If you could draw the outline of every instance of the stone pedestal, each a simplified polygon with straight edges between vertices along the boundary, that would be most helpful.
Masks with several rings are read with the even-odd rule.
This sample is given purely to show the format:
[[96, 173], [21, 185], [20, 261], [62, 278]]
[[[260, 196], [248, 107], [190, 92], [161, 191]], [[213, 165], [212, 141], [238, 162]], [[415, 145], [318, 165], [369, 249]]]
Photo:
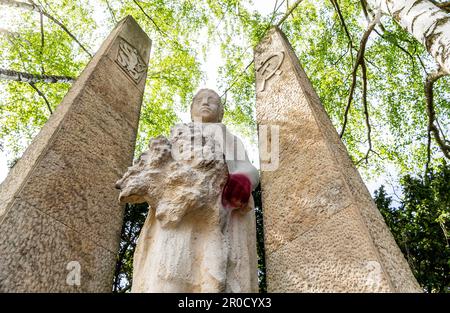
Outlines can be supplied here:
[[280, 137], [270, 139], [271, 143], [260, 141], [260, 148], [271, 145], [279, 154], [278, 164], [269, 167], [262, 158], [261, 163], [262, 170], [261, 178], [268, 292], [417, 292], [421, 291], [404, 257], [385, 223], [324, 109], [319, 99], [287, 40], [280, 30], [272, 28], [267, 37], [255, 48], [255, 58], [257, 98], [257, 120], [260, 131], [278, 127]]
[[123, 207], [116, 202], [119, 192], [113, 185], [132, 162], [140, 110], [147, 72], [151, 41], [130, 15], [119, 23], [84, 70], [53, 114], [0, 186], [0, 292], [111, 292], [112, 282], [122, 225]]

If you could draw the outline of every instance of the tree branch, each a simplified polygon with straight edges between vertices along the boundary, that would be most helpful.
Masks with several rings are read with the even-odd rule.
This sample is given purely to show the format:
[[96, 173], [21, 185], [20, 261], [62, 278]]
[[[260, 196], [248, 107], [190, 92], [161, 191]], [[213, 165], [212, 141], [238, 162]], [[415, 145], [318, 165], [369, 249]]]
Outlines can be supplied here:
[[12, 32], [6, 29], [2, 28], [0, 28], [0, 34], [3, 34], [8, 36], [8, 35], [12, 36], [16, 36], [20, 33], [16, 32]]
[[433, 86], [436, 81], [447, 74], [441, 68], [436, 71], [428, 75], [425, 81], [424, 87], [425, 91], [426, 103], [426, 110], [428, 117], [428, 132], [432, 133], [436, 141], [446, 158], [450, 159], [450, 146], [441, 136], [438, 129], [435, 124], [436, 117], [436, 113], [434, 107], [433, 90]]
[[439, 130], [444, 141], [447, 142], [447, 138], [446, 140], [445, 135], [442, 129], [438, 120], [436, 118], [436, 123]]
[[450, 13], [450, 1], [445, 2], [441, 3], [438, 2], [434, 0], [430, 0], [430, 2], [431, 2], [436, 6]]
[[114, 23], [117, 24], [118, 21], [117, 20], [114, 12], [108, 0], [105, 0], [106, 4], [107, 7], [110, 13]]
[[369, 118], [367, 99], [367, 70], [366, 65], [364, 59], [363, 59], [361, 63], [362, 78], [363, 82], [362, 97], [363, 107], [364, 109], [365, 121], [367, 129], [367, 133], [368, 143], [369, 147], [366, 154], [364, 158], [367, 164], [368, 162], [368, 158], [369, 154], [372, 150], [371, 132], [371, 128]]
[[360, 46], [353, 69], [352, 74], [352, 84], [351, 84], [349, 96], [347, 104], [344, 115], [344, 120], [341, 132], [340, 133], [340, 138], [342, 138], [346, 128], [348, 117], [348, 115], [353, 97], [354, 92], [356, 85], [357, 75], [357, 71], [360, 65], [364, 64], [365, 68], [364, 58], [365, 50], [368, 39], [371, 33], [379, 21], [380, 16], [381, 12], [378, 12], [373, 21], [369, 24], [367, 29], [363, 35], [360, 42]]
[[[336, 66], [339, 62], [340, 64], [340, 62], [345, 55], [350, 51], [350, 50], [348, 46], [346, 50], [333, 64], [333, 66]], [[353, 55], [352, 56], [353, 58]]]
[[170, 39], [170, 38], [167, 33], [164, 32], [154, 20], [151, 16], [147, 14], [143, 8], [139, 3], [137, 0], [133, 0], [133, 1], [138, 7], [141, 11], [152, 23], [156, 28], [159, 33], [164, 36]]
[[92, 55], [86, 47], [68, 30], [66, 26], [59, 21], [47, 12], [40, 6], [31, 1], [28, 3], [12, 0], [0, 0], [0, 5], [4, 5], [12, 7], [15, 7], [32, 11], [36, 12], [41, 13], [45, 16], [63, 29], [92, 59]]
[[367, 93], [368, 89], [367, 84], [367, 69], [366, 64], [364, 58], [361, 63], [362, 77], [363, 83], [362, 94], [362, 98], [363, 106], [364, 110], [365, 120], [367, 131], [368, 149], [364, 157], [359, 160], [356, 164], [357, 165], [364, 160], [368, 163], [368, 160], [370, 152], [376, 154], [379, 158], [383, 159], [380, 154], [373, 150], [372, 142], [371, 137], [371, 131], [372, 131], [370, 123], [369, 116], [367, 97]]
[[427, 181], [428, 179], [429, 166], [431, 161], [431, 131], [428, 126], [427, 133], [427, 160], [425, 166], [425, 171], [424, 180]]
[[371, 20], [369, 16], [369, 14], [367, 4], [365, 0], [360, 0], [361, 5], [363, 10], [364, 15], [367, 21], [370, 22]]
[[[235, 78], [232, 81], [225, 91], [224, 91], [220, 97], [220, 98], [224, 98], [225, 100], [223, 104], [225, 106], [228, 91], [232, 88], [241, 76], [247, 71], [249, 67], [253, 64], [254, 60], [252, 60], [252, 61], [248, 63], [242, 72]], [[297, 0], [286, 13], [275, 26], [280, 27], [284, 22], [293, 12], [303, 0]], [[274, 10], [271, 20], [266, 29], [264, 33], [270, 28], [272, 22], [276, 15], [276, 12], [284, 2], [283, 0], [279, 5], [277, 9]]]
[[275, 26], [280, 27], [284, 22], [293, 12], [303, 0], [297, 0], [285, 14], [280, 20], [277, 24], [277, 25]]
[[73, 83], [75, 80], [75, 78], [66, 76], [49, 75], [45, 75], [33, 74], [0, 68], [0, 80], [9, 80], [30, 83], [44, 82], [47, 83]]
[[341, 10], [337, 1], [335, 0], [330, 0], [334, 7], [337, 13], [342, 26], [344, 30], [349, 41], [350, 50], [352, 61], [353, 63], [353, 52], [352, 54], [353, 46], [353, 40], [350, 33], [348, 29], [344, 18]]
[[[254, 62], [254, 60], [251, 61], [251, 62], [247, 64], [247, 65], [244, 69], [232, 82], [228, 87], [222, 94], [220, 97], [221, 98], [223, 98], [225, 95], [225, 99], [226, 99], [226, 95], [227, 93], [235, 84], [242, 76]], [[226, 100], [225, 101], [223, 105], [225, 106], [226, 102]]]
[[[398, 42], [394, 40], [394, 41], [389, 40], [384, 34], [379, 32], [375, 29], [375, 33], [383, 39], [392, 44], [406, 54], [407, 54], [410, 59], [414, 69], [416, 68], [415, 60], [414, 56], [407, 50], [401, 46]], [[426, 73], [426, 69], [423, 63], [421, 62], [422, 67]]]
[[33, 82], [29, 82], [29, 84], [44, 100], [51, 115], [53, 112], [51, 108], [51, 106], [48, 100], [44, 94], [37, 88]]
[[40, 25], [41, 39], [40, 54], [41, 72], [42, 75], [45, 75], [45, 71], [43, 63], [44, 48], [45, 44], [44, 26], [43, 15], [42, 10], [40, 13]]

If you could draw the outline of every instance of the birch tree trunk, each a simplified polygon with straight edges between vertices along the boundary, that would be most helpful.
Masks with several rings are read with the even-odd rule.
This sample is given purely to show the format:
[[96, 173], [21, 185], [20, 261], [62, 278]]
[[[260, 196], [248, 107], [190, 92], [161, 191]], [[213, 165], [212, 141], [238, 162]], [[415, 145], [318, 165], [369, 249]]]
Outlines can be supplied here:
[[428, 0], [366, 0], [371, 10], [376, 10], [381, 9], [382, 13], [392, 16], [400, 25], [410, 33], [425, 46], [427, 50], [446, 73], [450, 73], [450, 15], [444, 10]]
[[49, 83], [73, 83], [75, 80], [75, 78], [67, 76], [49, 75], [32, 74], [23, 72], [0, 68], [0, 80], [10, 80], [29, 83], [36, 83], [40, 82]]

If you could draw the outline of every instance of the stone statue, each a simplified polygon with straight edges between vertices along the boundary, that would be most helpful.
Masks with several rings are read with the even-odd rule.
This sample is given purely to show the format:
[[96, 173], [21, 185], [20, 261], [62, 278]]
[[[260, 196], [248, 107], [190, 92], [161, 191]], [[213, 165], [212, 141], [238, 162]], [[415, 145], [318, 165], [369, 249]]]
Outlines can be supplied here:
[[149, 202], [149, 213], [140, 234], [134, 256], [132, 292], [258, 292], [255, 218], [253, 200], [251, 192], [259, 182], [258, 171], [249, 161], [244, 147], [240, 139], [230, 133], [222, 122], [223, 110], [219, 95], [211, 89], [202, 89], [194, 97], [191, 107], [192, 123], [174, 125], [169, 139], [161, 136], [150, 140], [149, 148], [115, 185], [121, 190], [119, 198], [120, 203], [136, 203]]

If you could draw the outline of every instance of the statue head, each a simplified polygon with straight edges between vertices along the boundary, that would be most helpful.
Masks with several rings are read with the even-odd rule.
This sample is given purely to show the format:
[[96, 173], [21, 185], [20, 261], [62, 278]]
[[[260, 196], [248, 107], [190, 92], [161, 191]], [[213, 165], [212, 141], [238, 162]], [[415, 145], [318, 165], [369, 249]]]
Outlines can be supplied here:
[[200, 89], [193, 98], [191, 105], [191, 120], [195, 122], [210, 123], [218, 123], [222, 121], [224, 110], [220, 97], [214, 90], [210, 89]]

